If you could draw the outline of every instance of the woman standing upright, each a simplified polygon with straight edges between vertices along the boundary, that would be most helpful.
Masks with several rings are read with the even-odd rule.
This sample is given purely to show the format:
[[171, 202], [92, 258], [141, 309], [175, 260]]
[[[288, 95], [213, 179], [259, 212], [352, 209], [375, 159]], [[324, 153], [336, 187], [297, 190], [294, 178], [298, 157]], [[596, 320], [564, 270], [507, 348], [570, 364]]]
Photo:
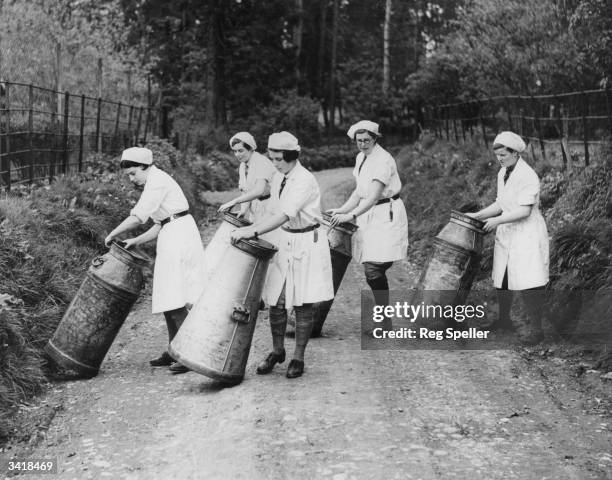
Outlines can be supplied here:
[[[499, 328], [516, 326], [523, 341], [527, 343], [537, 343], [542, 337], [540, 317], [541, 295], [528, 291], [544, 289], [549, 279], [549, 248], [548, 235], [545, 221], [539, 209], [540, 182], [536, 173], [522, 158], [520, 154], [526, 149], [526, 144], [519, 135], [505, 130], [494, 139], [493, 150], [501, 167], [497, 176], [497, 197], [494, 203], [479, 211], [468, 215], [480, 220], [486, 220], [484, 231], [496, 231], [492, 277], [494, 285], [498, 290], [498, 296], [500, 307]], [[529, 317], [529, 324], [522, 324], [520, 319], [510, 319], [510, 311], [512, 300], [512, 291], [521, 291]]]
[[395, 159], [377, 143], [380, 136], [378, 124], [364, 119], [351, 126], [347, 133], [350, 138], [355, 141], [359, 151], [353, 173], [356, 180], [356, 187], [348, 199], [341, 207], [330, 210], [333, 215], [331, 222], [333, 226], [343, 222], [356, 221], [359, 228], [353, 236], [353, 258], [363, 264], [366, 280], [373, 292], [377, 305], [388, 305], [388, 292], [389, 288], [386, 272], [394, 262], [405, 258], [407, 254], [408, 238], [407, 213], [399, 194], [401, 186]]

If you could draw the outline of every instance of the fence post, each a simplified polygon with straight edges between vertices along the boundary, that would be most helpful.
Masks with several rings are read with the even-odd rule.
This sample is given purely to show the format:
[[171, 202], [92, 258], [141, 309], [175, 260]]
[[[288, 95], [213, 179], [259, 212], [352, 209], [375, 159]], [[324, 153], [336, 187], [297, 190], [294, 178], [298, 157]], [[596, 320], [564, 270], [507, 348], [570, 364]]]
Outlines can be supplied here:
[[128, 130], [129, 146], [135, 145], [135, 143], [132, 134], [132, 123], [134, 106], [130, 105], [128, 117]]
[[606, 105], [607, 117], [608, 121], [609, 135], [612, 136], [612, 90], [611, 92], [610, 87], [607, 83], [606, 86]]
[[162, 107], [162, 137], [166, 139], [169, 139], [169, 135], [168, 114], [168, 108], [169, 107], [166, 106]]
[[486, 136], [485, 122], [484, 121], [483, 112], [485, 104], [483, 100], [478, 102], [479, 110], [479, 116], [482, 134], [483, 142], [485, 148], [488, 148], [488, 144]]
[[446, 140], [449, 141], [450, 139], [449, 118], [450, 114], [449, 113], [449, 108], [447, 105], [445, 108], [445, 122]]
[[138, 107], [139, 112], [138, 115], [136, 130], [135, 137], [135, 142], [138, 146], [139, 142], [139, 136], [141, 123], [142, 117], [142, 107]]
[[524, 110], [522, 102], [522, 97], [519, 96], [520, 106], [519, 111], [520, 121], [518, 134], [522, 137], [523, 136], [523, 132], [525, 121]]
[[4, 172], [3, 177], [3, 182], [6, 188], [6, 191], [10, 191], [11, 187], [11, 172], [10, 149], [10, 83], [7, 82], [5, 87], [4, 100], [5, 125], [4, 140], [4, 150], [2, 151], [1, 162], [1, 170]]
[[455, 143], [459, 144], [459, 139], [458, 132], [457, 128], [455, 115], [454, 114], [452, 119], [453, 121], [453, 127], [455, 138]]
[[33, 181], [34, 175], [34, 168], [33, 145], [33, 85], [29, 83], [28, 98], [28, 131], [29, 143], [28, 141], [30, 157], [29, 174], [29, 181], [30, 185]]
[[69, 92], [65, 92], [64, 99], [64, 119], [63, 142], [63, 152], [64, 156], [63, 161], [63, 172], [65, 175], [68, 171], [68, 165], [69, 155], [68, 144], [69, 116], [69, 99], [70, 97]]
[[83, 163], [84, 145], [84, 134], [85, 112], [85, 97], [83, 94], [81, 97], [81, 106], [80, 121], [79, 144], [78, 170], [80, 173], [82, 170]]
[[566, 145], [564, 128], [562, 118], [562, 105], [560, 100], [558, 96], [554, 97], [556, 104], [557, 128], [558, 131], [561, 149], [562, 154], [563, 170], [569, 170], [568, 166], [569, 158], [569, 152]]
[[146, 108], [146, 114], [144, 131], [143, 136], [143, 143], [146, 143], [147, 136], [150, 119], [150, 108], [148, 107], [144, 107], [142, 108]]
[[95, 136], [96, 140], [96, 152], [100, 153], [102, 149], [102, 145], [100, 128], [101, 118], [101, 109], [102, 101], [101, 97], [98, 97], [97, 105], [96, 124], [96, 132]]
[[513, 131], [512, 117], [511, 110], [511, 105], [510, 100], [508, 96], [505, 96], [505, 101], [507, 110], [508, 124], [508, 130]]
[[531, 94], [532, 107], [534, 118], [534, 125], [538, 136], [542, 158], [546, 162], [546, 157], [545, 146], [542, 135], [539, 115], [537, 107], [537, 103], [534, 96]]
[[119, 101], [117, 108], [117, 112], [116, 116], [114, 132], [113, 139], [113, 144], [117, 143], [117, 145], [119, 144], [118, 140], [119, 132], [119, 124], [121, 109], [122, 104]]
[[583, 137], [585, 157], [585, 166], [589, 166], [589, 154], [588, 141], [587, 118], [589, 110], [588, 102], [588, 98], [587, 94], [583, 90], [582, 95], [582, 100], [583, 109], [582, 113], [583, 133]]

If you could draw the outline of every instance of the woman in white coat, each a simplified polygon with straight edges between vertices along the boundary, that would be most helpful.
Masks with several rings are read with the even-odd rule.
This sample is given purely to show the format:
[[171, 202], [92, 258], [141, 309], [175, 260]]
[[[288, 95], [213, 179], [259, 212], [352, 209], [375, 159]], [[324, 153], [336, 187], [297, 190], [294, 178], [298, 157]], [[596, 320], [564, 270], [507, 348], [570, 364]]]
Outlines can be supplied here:
[[[105, 242], [107, 246], [121, 234], [132, 230], [151, 219], [154, 223], [151, 228], [137, 237], [124, 240], [125, 248], [156, 240], [157, 242], [152, 293], [152, 313], [164, 313], [170, 343], [187, 315], [186, 305], [195, 303], [204, 288], [204, 252], [200, 235], [194, 219], [190, 214], [188, 202], [181, 188], [171, 176], [154, 166], [151, 150], [134, 146], [123, 151], [121, 159], [121, 167], [126, 173], [133, 184], [144, 187], [141, 196], [127, 218], [106, 237]], [[184, 373], [189, 369], [175, 361], [166, 350], [160, 357], [150, 361], [151, 366], [169, 366], [174, 373]]]
[[[547, 228], [539, 207], [540, 182], [536, 172], [519, 156], [526, 148], [526, 144], [519, 135], [505, 130], [495, 137], [493, 148], [495, 154], [501, 166], [497, 176], [497, 197], [494, 203], [476, 213], [468, 214], [474, 218], [485, 221], [484, 231], [496, 231], [492, 276], [493, 282], [499, 293], [500, 314], [497, 325], [501, 328], [511, 327], [513, 321], [523, 341], [536, 344], [542, 337], [540, 318], [540, 311], [543, 295], [531, 291], [544, 289], [549, 280], [549, 242]], [[521, 291], [529, 319], [529, 325], [520, 325], [521, 319], [510, 319], [510, 311], [512, 300], [512, 291]]]
[[313, 303], [332, 299], [334, 295], [333, 288], [330, 251], [326, 236], [319, 232], [320, 202], [320, 190], [315, 177], [298, 162], [300, 148], [297, 138], [287, 131], [270, 135], [268, 143], [269, 157], [281, 174], [273, 179], [271, 190], [272, 199], [275, 203], [275, 212], [254, 225], [232, 231], [232, 239], [253, 238], [282, 226], [279, 236], [279, 250], [275, 259], [276, 268], [269, 272], [265, 299], [270, 306], [269, 316], [274, 350], [257, 366], [257, 374], [266, 374], [271, 372], [276, 363], [282, 363], [285, 359], [284, 339], [287, 323], [287, 310], [294, 307], [296, 319], [295, 348], [293, 357], [287, 369], [286, 376], [292, 378], [301, 376], [304, 370], [304, 354], [313, 326]]
[[378, 124], [367, 120], [363, 120], [351, 126], [347, 133], [350, 138], [355, 141], [359, 152], [353, 174], [356, 180], [356, 187], [346, 202], [340, 207], [328, 211], [333, 215], [331, 225], [355, 220], [359, 228], [352, 237], [353, 259], [363, 264], [366, 280], [373, 292], [377, 305], [388, 305], [389, 288], [386, 272], [391, 266], [393, 262], [404, 259], [407, 255], [408, 241], [408, 225], [405, 207], [399, 195], [401, 185], [395, 159], [377, 143], [380, 136]]

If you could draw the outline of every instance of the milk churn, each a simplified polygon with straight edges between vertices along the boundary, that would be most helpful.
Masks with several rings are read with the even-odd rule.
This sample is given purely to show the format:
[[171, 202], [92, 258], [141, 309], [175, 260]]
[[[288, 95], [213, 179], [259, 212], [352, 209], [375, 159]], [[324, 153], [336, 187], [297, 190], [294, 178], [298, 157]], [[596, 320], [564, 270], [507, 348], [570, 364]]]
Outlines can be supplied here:
[[205, 272], [206, 278], [209, 278], [220, 260], [224, 257], [225, 251], [231, 246], [231, 232], [235, 229], [251, 225], [251, 222], [245, 219], [237, 217], [235, 213], [225, 212], [219, 215], [223, 220], [209, 243], [205, 248], [204, 257]]
[[[433, 240], [433, 251], [430, 256], [425, 269], [421, 276], [411, 303], [416, 306], [422, 302], [426, 305], [459, 305], [465, 302], [473, 281], [479, 269], [480, 257], [482, 249], [484, 230], [484, 222], [472, 218], [457, 211], [452, 211], [450, 221]], [[442, 328], [450, 322], [433, 319], [428, 319], [427, 324], [432, 328]]]
[[105, 255], [94, 258], [79, 289], [64, 315], [53, 336], [48, 342], [45, 348], [46, 353], [59, 364], [76, 371], [86, 377], [95, 377], [106, 354], [139, 294], [143, 284], [143, 267], [149, 264], [149, 259], [127, 250], [114, 241], [109, 250]]
[[199, 373], [226, 383], [238, 383], [243, 379], [257, 317], [261, 295], [270, 258], [276, 253], [276, 248], [271, 244], [263, 240], [247, 240], [243, 239], [228, 246], [211, 273], [213, 281], [209, 281], [197, 303], [192, 308], [169, 348], [169, 353], [182, 364]]
[[[332, 215], [323, 212], [323, 224], [328, 227], [328, 232], [327, 236], [330, 248], [330, 252], [332, 268], [334, 295], [336, 294], [342, 281], [344, 275], [352, 257], [351, 238], [358, 227], [353, 222], [342, 223], [333, 228], [330, 225]], [[317, 337], [321, 335], [322, 328], [333, 302], [333, 299], [327, 301], [315, 303], [313, 307], [314, 322], [312, 336]]]

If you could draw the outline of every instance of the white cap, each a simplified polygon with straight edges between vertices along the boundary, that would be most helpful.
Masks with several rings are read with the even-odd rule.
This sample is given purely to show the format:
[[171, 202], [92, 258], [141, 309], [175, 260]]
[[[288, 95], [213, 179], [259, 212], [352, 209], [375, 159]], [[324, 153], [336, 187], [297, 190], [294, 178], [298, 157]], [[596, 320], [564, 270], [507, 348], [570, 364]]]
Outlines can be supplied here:
[[230, 138], [229, 143], [230, 147], [232, 147], [232, 143], [236, 140], [238, 140], [244, 144], [249, 146], [252, 150], [256, 150], [257, 146], [254, 137], [250, 133], [246, 132], [239, 132]]
[[121, 157], [122, 162], [124, 160], [135, 162], [145, 165], [152, 165], [153, 161], [152, 151], [150, 149], [139, 147], [132, 147], [127, 149], [123, 150]]
[[378, 137], [382, 136], [379, 132], [379, 124], [368, 120], [361, 120], [350, 127], [347, 134], [351, 139], [354, 139], [357, 131], [360, 130], [366, 130], [371, 133]]
[[522, 138], [518, 135], [510, 131], [503, 131], [496, 136], [493, 143], [495, 149], [495, 145], [501, 145], [505, 147], [509, 148], [517, 152], [522, 152], [526, 149], [526, 145]]
[[283, 131], [278, 133], [274, 133], [269, 136], [268, 143], [268, 149], [275, 150], [298, 151], [298, 153], [301, 149], [299, 145], [298, 140], [295, 136], [290, 133], [286, 131]]

